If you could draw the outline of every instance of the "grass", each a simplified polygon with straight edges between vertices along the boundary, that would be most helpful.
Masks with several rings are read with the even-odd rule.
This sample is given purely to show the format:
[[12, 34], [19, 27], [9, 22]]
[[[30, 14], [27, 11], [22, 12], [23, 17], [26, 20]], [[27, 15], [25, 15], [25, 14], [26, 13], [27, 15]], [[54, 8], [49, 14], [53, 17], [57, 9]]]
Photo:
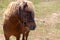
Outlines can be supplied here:
[[[48, 0], [29, 0], [32, 1], [35, 7], [35, 18], [36, 18], [36, 25], [37, 25], [37, 27], [35, 31], [31, 31], [29, 36], [29, 40], [60, 40], [60, 15], [59, 18], [57, 20], [59, 20], [59, 21], [58, 21], [59, 23], [55, 23], [54, 25], [51, 24], [52, 23], [55, 21], [51, 22], [50, 25], [48, 21], [51, 21], [49, 20], [50, 18], [49, 17], [51, 17], [52, 18], [53, 16], [52, 17], [50, 15], [52, 15], [53, 13], [57, 13], [58, 14], [58, 11], [60, 13], [60, 0], [50, 0], [49, 2]], [[5, 10], [7, 8], [7, 6], [12, 0], [0, 0], [0, 24], [2, 24], [2, 15]], [[3, 34], [3, 30], [0, 28], [0, 34]], [[43, 23], [43, 21], [46, 21], [47, 23]], [[12, 40], [16, 38], [10, 39]], [[49, 16], [46, 18], [46, 16]], [[46, 20], [45, 20], [46, 19]], [[55, 19], [56, 20], [56, 19]], [[46, 21], [47, 20], [47, 21]]]
[[60, 30], [60, 23], [57, 23], [56, 26], [56, 28]]

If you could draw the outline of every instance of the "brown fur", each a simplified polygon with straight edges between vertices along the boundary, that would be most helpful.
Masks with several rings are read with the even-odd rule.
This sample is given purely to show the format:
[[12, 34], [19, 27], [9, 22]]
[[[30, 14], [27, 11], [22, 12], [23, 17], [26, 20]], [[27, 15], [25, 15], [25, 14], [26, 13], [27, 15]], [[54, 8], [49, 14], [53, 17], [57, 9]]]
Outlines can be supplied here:
[[[4, 20], [3, 29], [4, 31], [5, 38], [6, 40], [9, 40], [9, 38], [12, 35], [16, 36], [16, 40], [19, 40], [21, 32], [23, 34], [23, 37], [22, 40], [25, 40], [24, 36], [26, 36], [26, 40], [27, 40], [27, 38], [29, 33], [29, 27], [28, 26], [30, 26], [30, 24], [35, 25], [35, 23], [32, 22], [26, 22], [26, 24], [27, 26], [25, 27], [24, 23], [21, 22], [21, 20], [19, 19], [19, 17], [22, 17], [20, 15], [18, 15], [18, 12], [22, 12], [18, 10], [20, 6], [21, 9], [23, 9], [23, 7], [24, 5], [23, 5], [23, 2], [20, 3], [19, 1], [16, 1], [16, 2], [12, 2], [9, 5], [3, 15], [3, 20]], [[31, 2], [28, 1], [26, 1], [27, 5], [25, 9], [26, 11], [31, 11], [31, 12], [34, 12], [34, 10], [33, 10], [33, 6]], [[30, 6], [32, 6], [30, 7]], [[32, 11], [31, 10], [32, 10]], [[24, 11], [23, 12], [24, 12]], [[22, 16], [23, 16], [23, 15]]]

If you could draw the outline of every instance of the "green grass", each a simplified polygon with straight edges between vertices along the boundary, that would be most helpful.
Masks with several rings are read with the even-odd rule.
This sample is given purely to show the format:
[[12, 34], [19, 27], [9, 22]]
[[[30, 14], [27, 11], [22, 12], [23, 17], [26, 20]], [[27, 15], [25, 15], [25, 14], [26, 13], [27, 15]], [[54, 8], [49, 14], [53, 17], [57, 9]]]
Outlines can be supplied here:
[[60, 30], [60, 23], [57, 23], [56, 26], [56, 28]]

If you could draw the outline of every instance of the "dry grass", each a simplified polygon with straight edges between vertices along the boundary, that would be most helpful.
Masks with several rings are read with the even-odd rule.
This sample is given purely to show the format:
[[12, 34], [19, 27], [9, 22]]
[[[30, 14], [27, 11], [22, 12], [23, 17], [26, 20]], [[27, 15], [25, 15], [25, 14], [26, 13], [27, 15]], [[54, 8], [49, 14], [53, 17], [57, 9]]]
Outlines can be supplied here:
[[[35, 21], [36, 21], [36, 25], [37, 25], [36, 30], [30, 32], [30, 34], [28, 40], [60, 40], [60, 0], [53, 0], [53, 1], [51, 0], [51, 1], [47, 1], [47, 0], [31, 0], [34, 3], [34, 6], [35, 6]], [[1, 24], [2, 24], [2, 14], [3, 12], [6, 8], [9, 2], [10, 2], [10, 0], [8, 1], [7, 0], [4, 1], [4, 0], [0, 0], [0, 10], [1, 12], [0, 12], [0, 40], [4, 40], [4, 36], [3, 35], [2, 25]], [[11, 40], [16, 39], [13, 36]], [[2, 1], [2, 2], [1, 2]], [[3, 2], [4, 2], [4, 3]], [[2, 3], [3, 3], [3, 4]]]

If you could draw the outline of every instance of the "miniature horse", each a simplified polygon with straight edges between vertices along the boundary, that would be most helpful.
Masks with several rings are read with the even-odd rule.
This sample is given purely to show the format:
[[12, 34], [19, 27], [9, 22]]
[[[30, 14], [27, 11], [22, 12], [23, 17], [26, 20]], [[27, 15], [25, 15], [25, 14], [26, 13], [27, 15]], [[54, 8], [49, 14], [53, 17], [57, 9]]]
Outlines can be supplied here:
[[28, 8], [28, 7], [31, 2], [25, 1], [27, 2], [20, 2], [22, 3], [18, 2], [14, 2], [10, 3], [7, 9], [4, 13], [3, 18], [4, 22], [3, 23], [3, 28], [4, 32], [5, 40], [9, 40], [10, 36], [14, 35], [16, 38], [16, 40], [20, 40], [20, 35], [23, 34], [22, 40], [27, 40], [29, 33], [30, 30], [34, 30], [36, 27], [36, 25], [34, 19], [34, 10], [29, 10], [34, 8], [30, 7], [32, 8]]

